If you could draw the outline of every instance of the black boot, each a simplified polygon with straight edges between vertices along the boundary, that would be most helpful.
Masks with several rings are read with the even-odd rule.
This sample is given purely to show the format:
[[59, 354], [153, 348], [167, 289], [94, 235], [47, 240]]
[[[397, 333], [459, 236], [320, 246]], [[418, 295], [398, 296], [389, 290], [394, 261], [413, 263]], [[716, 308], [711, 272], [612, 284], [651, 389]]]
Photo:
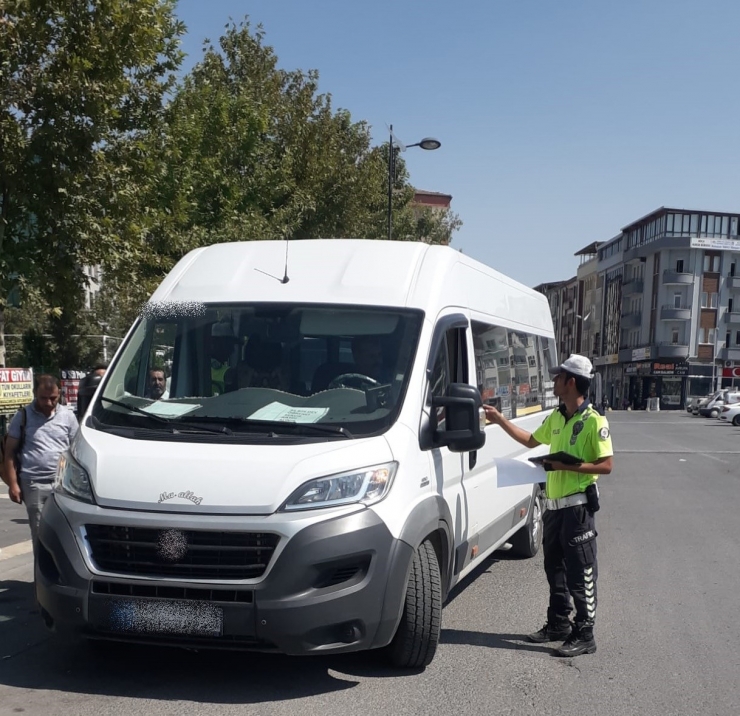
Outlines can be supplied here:
[[576, 625], [570, 635], [560, 648], [556, 649], [555, 654], [562, 657], [573, 657], [584, 653], [591, 654], [596, 653], [596, 645], [593, 632], [593, 622], [587, 622], [581, 625]]
[[560, 624], [547, 621], [541, 629], [533, 633], [527, 635], [527, 639], [532, 642], [541, 643], [565, 640], [571, 633], [571, 626], [569, 622], [565, 622]]

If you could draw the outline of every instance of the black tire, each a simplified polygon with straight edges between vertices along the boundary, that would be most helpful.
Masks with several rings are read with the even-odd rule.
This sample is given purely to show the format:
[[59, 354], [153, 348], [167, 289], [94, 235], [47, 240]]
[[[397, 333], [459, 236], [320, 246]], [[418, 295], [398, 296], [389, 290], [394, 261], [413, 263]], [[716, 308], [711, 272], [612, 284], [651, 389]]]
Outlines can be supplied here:
[[740, 426], [740, 414], [734, 416], [732, 421], [732, 425], [738, 427]]
[[427, 540], [421, 544], [414, 556], [409, 576], [402, 618], [395, 635], [388, 648], [388, 655], [391, 662], [396, 667], [410, 669], [420, 669], [425, 667], [432, 661], [438, 645], [441, 628], [442, 593], [440, 569], [436, 553], [432, 544]]
[[533, 557], [538, 553], [542, 543], [544, 506], [544, 496], [539, 486], [535, 486], [533, 497], [527, 520], [524, 526], [514, 534], [510, 540], [511, 547], [511, 553], [518, 557], [527, 558]]

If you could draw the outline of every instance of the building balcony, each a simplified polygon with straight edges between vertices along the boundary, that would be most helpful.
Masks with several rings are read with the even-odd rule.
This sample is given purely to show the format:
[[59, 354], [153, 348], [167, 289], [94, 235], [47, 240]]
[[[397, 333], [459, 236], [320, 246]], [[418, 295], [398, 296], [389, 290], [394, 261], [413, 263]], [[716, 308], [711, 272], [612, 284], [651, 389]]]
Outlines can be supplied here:
[[689, 352], [689, 348], [688, 344], [676, 343], [659, 343], [657, 346], [657, 358], [672, 358], [674, 359], [679, 358], [683, 359], [688, 358]]
[[660, 313], [660, 320], [691, 320], [691, 307], [679, 307], [672, 305], [662, 305]]
[[642, 312], [632, 312], [634, 313], [629, 313], [622, 316], [620, 322], [620, 327], [624, 329], [632, 329], [641, 327], [642, 323]]
[[727, 278], [727, 285], [730, 290], [740, 290], [740, 276], [733, 276]]
[[670, 284], [685, 285], [694, 283], [694, 273], [679, 272], [674, 270], [663, 270], [663, 284]]
[[644, 289], [644, 284], [643, 280], [639, 279], [632, 280], [628, 280], [623, 283], [623, 290], [622, 288], [623, 295], [627, 295], [642, 294]]
[[724, 361], [735, 361], [736, 363], [740, 362], [740, 346], [736, 346], [734, 347], [724, 347], [718, 351], [718, 358]]
[[740, 311], [727, 311], [724, 315], [725, 322], [729, 325], [740, 325]]

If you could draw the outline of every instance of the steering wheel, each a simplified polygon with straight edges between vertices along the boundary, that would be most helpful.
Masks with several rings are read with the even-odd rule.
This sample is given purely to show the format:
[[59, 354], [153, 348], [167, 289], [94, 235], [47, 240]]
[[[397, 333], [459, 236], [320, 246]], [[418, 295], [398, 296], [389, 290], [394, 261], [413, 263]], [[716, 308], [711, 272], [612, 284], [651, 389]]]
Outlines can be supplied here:
[[327, 389], [332, 389], [342, 387], [356, 388], [362, 390], [380, 385], [378, 381], [366, 375], [357, 373], [346, 373], [337, 376], [328, 384]]

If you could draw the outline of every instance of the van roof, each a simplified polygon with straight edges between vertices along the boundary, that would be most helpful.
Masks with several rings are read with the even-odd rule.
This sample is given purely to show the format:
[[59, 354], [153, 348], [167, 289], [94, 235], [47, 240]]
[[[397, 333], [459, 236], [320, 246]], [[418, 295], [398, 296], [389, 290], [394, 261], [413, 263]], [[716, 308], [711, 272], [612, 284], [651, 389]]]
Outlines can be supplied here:
[[[529, 326], [551, 335], [552, 322], [546, 297], [450, 247], [430, 245], [420, 242], [349, 239], [319, 239], [283, 241], [249, 241], [219, 244], [195, 249], [182, 258], [153, 294], [151, 301], [188, 301], [208, 303], [282, 302], [299, 303], [352, 304], [420, 308], [434, 317], [443, 306], [471, 307], [474, 311], [501, 317], [503, 324]], [[288, 283], [281, 283], [285, 273], [286, 251]]]

